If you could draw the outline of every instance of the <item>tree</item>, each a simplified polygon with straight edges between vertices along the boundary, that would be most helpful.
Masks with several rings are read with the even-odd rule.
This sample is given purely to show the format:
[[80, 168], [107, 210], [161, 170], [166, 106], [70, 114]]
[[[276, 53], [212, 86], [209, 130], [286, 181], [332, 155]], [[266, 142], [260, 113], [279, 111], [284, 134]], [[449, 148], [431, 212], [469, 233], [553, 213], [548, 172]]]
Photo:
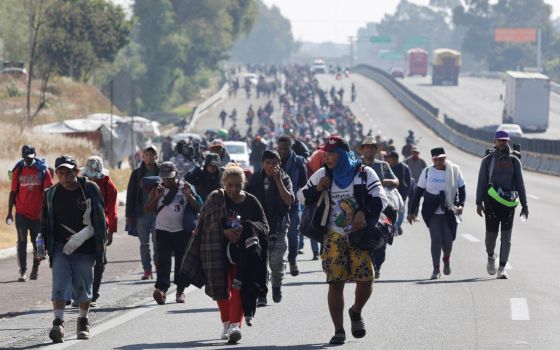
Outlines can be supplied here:
[[142, 102], [141, 108], [145, 111], [159, 111], [184, 101], [193, 95], [199, 83], [201, 73], [208, 69], [216, 69], [240, 35], [248, 32], [255, 22], [257, 5], [256, 0], [234, 0], [230, 1], [212, 0], [136, 0], [132, 9], [137, 19], [138, 35], [134, 38], [140, 47], [139, 51], [145, 70], [138, 80], [140, 88], [139, 94]]
[[269, 64], [286, 62], [292, 53], [298, 46], [294, 39], [292, 34], [290, 21], [282, 15], [278, 7], [274, 6], [269, 8], [261, 2], [259, 2], [259, 13], [257, 22], [252, 30], [247, 37], [239, 40], [232, 50], [232, 58], [236, 61], [247, 63], [264, 63]]

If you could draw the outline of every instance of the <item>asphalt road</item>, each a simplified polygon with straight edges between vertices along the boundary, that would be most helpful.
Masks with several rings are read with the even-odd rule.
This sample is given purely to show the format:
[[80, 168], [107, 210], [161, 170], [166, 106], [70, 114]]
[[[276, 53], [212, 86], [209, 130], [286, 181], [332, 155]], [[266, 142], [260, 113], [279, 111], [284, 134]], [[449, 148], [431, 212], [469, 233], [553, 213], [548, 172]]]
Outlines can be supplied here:
[[[529, 197], [530, 218], [526, 223], [517, 222], [514, 228], [508, 280], [498, 280], [486, 274], [486, 260], [483, 220], [476, 216], [474, 202], [475, 181], [480, 159], [457, 150], [442, 141], [418, 122], [385, 91], [369, 79], [359, 76], [341, 82], [322, 75], [319, 79], [324, 88], [344, 83], [345, 90], [350, 92], [350, 80], [356, 83], [359, 98], [351, 107], [367, 126], [395, 140], [400, 147], [408, 129], [412, 128], [420, 138], [421, 153], [427, 155], [431, 147], [445, 146], [450, 159], [460, 165], [467, 184], [467, 204], [452, 255], [452, 274], [437, 281], [430, 281], [431, 263], [427, 227], [421, 222], [404, 226], [405, 233], [388, 250], [387, 261], [383, 267], [380, 280], [375, 283], [373, 296], [363, 312], [368, 334], [361, 340], [350, 338], [344, 348], [355, 349], [560, 349], [560, 299], [557, 260], [560, 242], [553, 217], [558, 206], [553, 196], [560, 192], [560, 181], [555, 177], [529, 172], [525, 173]], [[73, 328], [68, 326], [67, 342], [49, 349], [131, 349], [230, 348], [219, 338], [221, 327], [216, 304], [200, 290], [189, 290], [186, 303], [157, 306], [150, 299], [152, 284], [139, 281], [139, 262], [133, 262], [130, 270], [124, 269], [107, 279], [108, 283], [102, 286], [103, 302], [91, 315], [93, 323], [91, 341], [72, 340]], [[243, 337], [236, 349], [324, 349], [333, 332], [326, 301], [327, 289], [319, 261], [310, 261], [311, 255], [307, 244], [306, 254], [300, 257], [300, 277], [285, 277], [284, 301], [257, 310], [254, 327], [242, 327]], [[27, 300], [28, 308], [25, 314], [0, 320], [0, 347], [26, 349], [48, 344], [48, 331], [52, 317], [46, 300], [50, 291], [48, 282], [43, 280], [41, 301]], [[118, 260], [137, 260], [137, 240], [122, 235], [115, 243], [113, 253], [119, 252]], [[2, 283], [2, 299], [26, 292], [22, 284]], [[354, 286], [346, 285], [346, 308], [351, 305]], [[227, 109], [246, 102], [228, 99], [222, 106]], [[212, 118], [211, 123], [218, 122], [217, 113], [209, 113], [202, 118]], [[2, 272], [10, 264], [16, 265], [14, 260], [0, 263]], [[73, 310], [68, 317], [70, 326], [76, 314]], [[349, 335], [349, 318], [345, 316], [346, 327]]]
[[[458, 86], [431, 86], [431, 76], [423, 77], [414, 76], [399, 80], [412, 91], [439, 108], [442, 113], [446, 113], [457, 121], [472, 127], [490, 127], [494, 130], [502, 121], [503, 101], [500, 100], [500, 94], [505, 95], [505, 84], [499, 79], [490, 79], [460, 76]], [[549, 129], [543, 133], [526, 133], [525, 137], [534, 138], [556, 139], [560, 138], [560, 95], [551, 91], [550, 99]]]

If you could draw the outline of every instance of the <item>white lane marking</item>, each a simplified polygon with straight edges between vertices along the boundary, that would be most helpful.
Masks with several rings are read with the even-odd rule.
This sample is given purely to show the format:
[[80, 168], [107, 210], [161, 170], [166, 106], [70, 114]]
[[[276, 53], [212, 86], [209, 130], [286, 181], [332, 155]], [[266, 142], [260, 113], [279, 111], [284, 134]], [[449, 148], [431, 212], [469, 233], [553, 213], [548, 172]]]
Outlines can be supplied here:
[[526, 298], [510, 298], [511, 310], [511, 319], [515, 321], [523, 321], [530, 320], [529, 314], [529, 310], [527, 300]]
[[538, 200], [541, 198], [535, 195], [529, 194], [527, 194], [527, 198], [528, 197], [532, 199]]
[[476, 237], [470, 234], [462, 234], [462, 236], [466, 239], [471, 242], [481, 242], [479, 241], [481, 240]]
[[505, 269], [507, 270], [511, 270], [513, 269], [512, 264], [511, 266], [509, 262], [507, 263], [506, 264]]
[[[139, 304], [135, 306], [136, 308], [126, 313], [90, 328], [90, 339], [103, 333], [119, 326], [155, 309], [158, 306], [152, 298], [146, 298]], [[67, 348], [74, 345], [78, 344], [82, 341], [77, 339], [76, 334], [70, 337], [66, 337], [64, 343], [49, 346], [49, 349], [54, 349], [58, 350]], [[191, 285], [185, 290], [185, 294], [189, 293], [197, 289]], [[175, 285], [168, 290], [167, 294], [172, 296], [175, 292]]]

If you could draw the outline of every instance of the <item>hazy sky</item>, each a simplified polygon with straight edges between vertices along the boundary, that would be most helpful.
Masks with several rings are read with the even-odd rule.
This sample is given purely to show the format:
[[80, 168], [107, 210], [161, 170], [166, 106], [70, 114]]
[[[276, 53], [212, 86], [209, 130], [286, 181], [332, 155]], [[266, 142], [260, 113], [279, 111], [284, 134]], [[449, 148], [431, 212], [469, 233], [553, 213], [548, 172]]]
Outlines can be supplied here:
[[[298, 40], [316, 42], [330, 41], [340, 43], [348, 42], [348, 37], [356, 34], [358, 29], [368, 22], [376, 22], [382, 19], [385, 13], [393, 14], [400, 0], [262, 0], [268, 5], [275, 5], [280, 8], [282, 14], [291, 20], [294, 37]], [[553, 6], [553, 18], [560, 16], [560, 0], [544, 0]], [[408, 0], [414, 3], [427, 5], [430, 0]]]

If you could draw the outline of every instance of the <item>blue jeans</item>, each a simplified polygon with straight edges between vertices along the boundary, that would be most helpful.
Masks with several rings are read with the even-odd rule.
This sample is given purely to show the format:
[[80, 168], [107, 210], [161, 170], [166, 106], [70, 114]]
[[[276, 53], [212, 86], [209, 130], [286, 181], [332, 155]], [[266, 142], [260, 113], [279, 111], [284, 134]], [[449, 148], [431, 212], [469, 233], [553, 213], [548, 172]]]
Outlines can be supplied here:
[[67, 255], [63, 253], [64, 244], [59, 242], [55, 242], [52, 260], [52, 301], [64, 301], [74, 299], [78, 304], [92, 300], [93, 271], [96, 258], [95, 254], [86, 254], [74, 253]]
[[[319, 242], [318, 242], [314, 240], [310, 239], [311, 248], [314, 255], [318, 255], [319, 253]], [[299, 242], [298, 249], [301, 250], [304, 248], [304, 242], [305, 236], [302, 234], [300, 234], [299, 237]]]
[[137, 224], [138, 237], [140, 241], [140, 254], [143, 268], [145, 272], [151, 272], [152, 270], [151, 260], [150, 239], [150, 234], [153, 246], [154, 254], [154, 261], [157, 265], [156, 241], [155, 236], [155, 214], [145, 214], [136, 218]]

